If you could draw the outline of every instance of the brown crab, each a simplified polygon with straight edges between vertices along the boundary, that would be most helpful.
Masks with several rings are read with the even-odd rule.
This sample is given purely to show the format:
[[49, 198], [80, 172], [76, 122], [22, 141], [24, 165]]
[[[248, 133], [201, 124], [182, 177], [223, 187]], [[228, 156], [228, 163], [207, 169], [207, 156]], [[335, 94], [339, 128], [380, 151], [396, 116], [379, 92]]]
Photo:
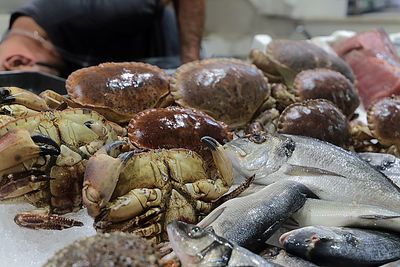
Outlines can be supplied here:
[[83, 107], [92, 109], [103, 115], [109, 120], [118, 123], [124, 123], [129, 121], [134, 114], [147, 108], [162, 107], [167, 106], [171, 101], [169, 95], [169, 76], [162, 70], [155, 66], [148, 64], [136, 62], [124, 63], [105, 63], [95, 66], [81, 69], [74, 72], [68, 77], [66, 84], [68, 95], [68, 100], [52, 91], [46, 91], [41, 94], [48, 102], [53, 109], [65, 101], [71, 107]]
[[344, 147], [347, 144], [349, 136], [349, 125], [346, 117], [339, 108], [329, 101], [324, 99], [312, 99], [292, 104], [285, 109], [280, 116], [278, 121], [277, 128], [279, 133], [284, 133], [288, 134], [301, 135], [312, 137], [332, 143], [336, 145]]
[[224, 122], [233, 128], [243, 127], [250, 122], [263, 106], [270, 96], [270, 88], [267, 80], [259, 69], [252, 65], [240, 60], [225, 58], [214, 58], [188, 63], [183, 65], [177, 69], [171, 82], [171, 93], [177, 103], [182, 106], [194, 108], [204, 112], [216, 119]]
[[[71, 109], [62, 111], [50, 111], [12, 121], [0, 127], [0, 133], [1, 155], [6, 157], [0, 168], [0, 200], [6, 200], [23, 197], [36, 206], [42, 209], [34, 214], [30, 212], [18, 214], [15, 219], [17, 224], [32, 228], [41, 228], [60, 229], [72, 226], [76, 224], [61, 217], [54, 216], [53, 214], [62, 214], [80, 209], [82, 201], [81, 192], [83, 176], [87, 159], [96, 151], [105, 144], [117, 139], [117, 136], [112, 128], [103, 117], [94, 111], [83, 109]], [[38, 149], [29, 136], [39, 135], [57, 148], [58, 155], [54, 157], [38, 154]]]
[[[296, 105], [296, 103], [304, 103], [304, 101], [312, 99], [325, 99], [330, 101], [337, 107], [346, 115], [348, 120], [350, 120], [359, 104], [359, 98], [356, 90], [349, 80], [339, 73], [328, 69], [313, 69], [300, 72], [295, 78], [293, 87], [289, 88], [282, 84], [273, 84], [271, 87], [271, 98], [275, 100], [274, 108], [268, 109], [259, 115], [252, 123], [250, 132], [255, 131], [264, 130], [271, 133], [276, 131], [277, 122], [281, 113], [291, 105], [293, 112], [298, 112], [301, 106], [303, 108], [309, 104], [302, 104]], [[315, 116], [322, 120], [321, 114], [327, 114], [327, 109], [336, 114], [339, 114], [330, 107], [320, 112], [314, 107], [306, 110], [316, 112]], [[344, 130], [342, 116], [338, 116], [336, 121], [341, 124], [337, 126], [336, 130]], [[333, 143], [342, 145], [347, 134], [345, 134]], [[328, 133], [329, 128], [326, 128], [326, 137], [331, 136], [327, 139], [333, 141], [332, 137], [337, 134]], [[292, 119], [288, 119], [281, 115], [281, 121], [292, 121]], [[332, 116], [327, 116], [325, 122], [332, 122]], [[301, 127], [296, 126], [296, 132], [302, 131]], [[307, 120], [309, 120], [313, 114], [309, 114]], [[311, 129], [304, 129], [304, 132], [309, 132]], [[319, 121], [314, 122], [317, 126]], [[294, 114], [286, 112], [286, 114]]]
[[[117, 141], [106, 146], [89, 159], [85, 173], [83, 192], [83, 200], [89, 214], [95, 218], [95, 227], [102, 231], [112, 231], [121, 230], [135, 233], [158, 242], [167, 239], [165, 228], [168, 223], [176, 219], [197, 224], [200, 215], [209, 212], [213, 206], [213, 202], [226, 193], [233, 182], [233, 176], [231, 162], [226, 158], [214, 156], [214, 160], [219, 172], [215, 172], [213, 176], [211, 171], [200, 155], [193, 151], [183, 148], [152, 150], [141, 152], [130, 151], [120, 154], [121, 150], [127, 144], [121, 141]], [[214, 142], [212, 138], [204, 138], [205, 142]]]
[[224, 123], [217, 121], [210, 116], [202, 112], [197, 110], [174, 106], [165, 108], [149, 109], [137, 114], [133, 117], [128, 126], [128, 133], [130, 141], [139, 148], [148, 149], [158, 149], [185, 148], [197, 152], [205, 159], [211, 159], [211, 153], [201, 141], [202, 136], [208, 136], [212, 137], [220, 142], [229, 141], [232, 137], [227, 127]]
[[325, 68], [337, 71], [341, 73], [353, 83], [354, 83], [354, 76], [350, 67], [339, 57], [333, 54], [328, 53], [316, 45], [308, 41], [300, 40], [273, 40], [268, 45], [265, 53], [259, 50], [252, 50], [250, 54], [250, 59], [256, 66], [260, 68], [269, 79], [271, 82], [284, 82], [288, 87], [292, 87], [295, 78], [297, 74], [304, 70], [320, 68]]
[[381, 99], [372, 104], [367, 111], [367, 118], [368, 124], [358, 123], [353, 125], [351, 134], [352, 136], [354, 149], [358, 152], [381, 152], [390, 153], [400, 157], [400, 96], [393, 96]]
[[354, 78], [351, 69], [343, 60], [336, 56], [328, 53], [314, 44], [306, 41], [274, 40], [268, 45], [266, 53], [259, 50], [253, 50], [250, 54], [250, 61], [262, 70], [264, 74], [270, 81], [275, 82], [271, 87], [271, 102], [276, 110], [272, 109], [267, 110], [257, 121], [265, 125], [266, 128], [273, 131], [275, 129], [271, 126], [270, 119], [276, 119], [279, 115], [288, 105], [308, 99], [316, 99], [323, 98], [331, 101], [336, 105], [350, 118], [360, 103], [357, 91], [354, 85]]

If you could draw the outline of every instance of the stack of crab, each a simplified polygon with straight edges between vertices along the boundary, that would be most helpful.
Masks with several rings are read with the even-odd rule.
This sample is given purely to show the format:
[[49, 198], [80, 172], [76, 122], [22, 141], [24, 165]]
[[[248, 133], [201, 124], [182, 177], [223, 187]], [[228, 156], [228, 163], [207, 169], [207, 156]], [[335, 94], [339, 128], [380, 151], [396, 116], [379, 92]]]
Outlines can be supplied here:
[[253, 64], [235, 59], [207, 59], [182, 65], [171, 78], [157, 67], [141, 63], [107, 63], [79, 70], [70, 75], [67, 81], [67, 97], [46, 90], [39, 96], [18, 88], [1, 88], [0, 95], [2, 102], [0, 124], [0, 154], [5, 160], [0, 163], [0, 200], [24, 198], [38, 207], [40, 211], [18, 214], [15, 219], [18, 224], [33, 228], [61, 229], [81, 224], [76, 221], [66, 219], [57, 215], [78, 210], [84, 205], [95, 221], [94, 226], [100, 231], [130, 231], [158, 242], [166, 239], [166, 225], [174, 219], [195, 223], [217, 205], [233, 183], [230, 162], [225, 158], [213, 158], [207, 147], [207, 135], [221, 142], [232, 139], [232, 132], [256, 134], [261, 131], [307, 135], [324, 140], [349, 149], [397, 152], [399, 132], [389, 130], [382, 133], [378, 124], [383, 123], [397, 129], [399, 104], [399, 98], [386, 99], [372, 106], [368, 112], [369, 127], [352, 122], [359, 101], [352, 72], [343, 60], [306, 41], [272, 41], [265, 53], [254, 49], [249, 56]]

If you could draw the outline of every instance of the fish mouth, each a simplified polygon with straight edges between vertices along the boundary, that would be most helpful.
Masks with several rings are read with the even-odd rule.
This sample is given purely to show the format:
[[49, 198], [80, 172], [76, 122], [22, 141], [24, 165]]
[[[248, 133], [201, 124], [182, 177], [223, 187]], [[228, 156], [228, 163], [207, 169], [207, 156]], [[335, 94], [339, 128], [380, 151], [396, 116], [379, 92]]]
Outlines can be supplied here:
[[291, 235], [291, 232], [287, 232], [287, 233], [282, 234], [279, 239], [279, 243], [281, 246], [285, 246], [283, 245], [287, 242], [287, 238], [288, 240], [290, 233]]

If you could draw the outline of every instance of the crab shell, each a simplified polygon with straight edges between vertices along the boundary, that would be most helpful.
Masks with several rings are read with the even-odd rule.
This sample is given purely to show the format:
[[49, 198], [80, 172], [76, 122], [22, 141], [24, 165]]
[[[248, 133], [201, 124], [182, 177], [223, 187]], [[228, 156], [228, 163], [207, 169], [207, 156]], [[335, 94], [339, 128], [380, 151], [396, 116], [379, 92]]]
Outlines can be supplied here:
[[231, 139], [231, 135], [228, 130], [228, 127], [223, 123], [217, 121], [205, 113], [192, 109], [171, 106], [166, 108], [149, 109], [135, 115], [130, 122], [128, 126], [128, 132], [129, 138], [133, 144], [141, 148], [158, 149], [163, 148], [167, 149], [176, 148], [184, 148], [195, 151], [205, 158], [211, 158], [211, 154], [201, 141], [202, 136], [210, 136], [222, 143]]
[[68, 78], [66, 83], [66, 87], [68, 94], [73, 101], [83, 107], [87, 107], [95, 110], [103, 115], [108, 119], [114, 122], [121, 123], [128, 122], [131, 117], [138, 112], [148, 108], [159, 107], [168, 105], [164, 101], [169, 94], [169, 78], [167, 74], [158, 67], [143, 63], [132, 62], [130, 63], [105, 63], [97, 66], [80, 69], [72, 73]]
[[[295, 76], [300, 72], [307, 69], [324, 68], [332, 69], [341, 73], [352, 82], [354, 82], [354, 76], [351, 69], [347, 64], [347, 63], [337, 56], [329, 53], [316, 45], [310, 42], [302, 40], [274, 40], [269, 43], [266, 52], [268, 63], [262, 65], [272, 65], [275, 70], [271, 72], [274, 77], [281, 76], [284, 80], [286, 85], [290, 87], [292, 86]], [[270, 73], [270, 67], [263, 72]]]
[[202, 111], [216, 119], [227, 123], [230, 127], [235, 128], [244, 126], [249, 123], [270, 94], [270, 88], [267, 80], [259, 69], [253, 65], [237, 59], [219, 58], [213, 58], [189, 63], [185, 64], [178, 68], [171, 83], [171, 93], [178, 104], [185, 107], [191, 107]]
[[391, 97], [387, 97], [377, 101], [369, 108], [367, 116], [369, 129], [370, 129], [373, 136], [378, 139], [381, 144], [389, 146], [392, 145], [400, 146], [400, 96], [393, 96]]
[[313, 99], [295, 103], [286, 108], [279, 117], [278, 128], [278, 132], [281, 133], [309, 136], [335, 144], [339, 146], [344, 146], [347, 141], [349, 133], [348, 123], [346, 117], [334, 104], [327, 100], [321, 99]]
[[[106, 146], [92, 157], [88, 161], [85, 173], [83, 188], [83, 201], [88, 211], [89, 215], [95, 218], [95, 226], [98, 231], [127, 231], [136, 233], [147, 238], [153, 238], [165, 240], [167, 237], [165, 229], [166, 225], [175, 219], [193, 223], [198, 223], [199, 215], [209, 212], [213, 202], [226, 193], [233, 182], [232, 167], [229, 160], [222, 154], [216, 152], [215, 163], [220, 167], [221, 175], [213, 176], [210, 170], [200, 155], [193, 151], [181, 148], [171, 149], [152, 150], [137, 153], [133, 151], [121, 154], [116, 158], [104, 153], [115, 153]], [[120, 140], [110, 146], [121, 145]]]
[[308, 99], [326, 99], [332, 101], [335, 105], [341, 109], [346, 116], [351, 116], [359, 105], [360, 103], [359, 97], [357, 91], [352, 83], [343, 75], [339, 72], [327, 69], [312, 69], [310, 70], [305, 70], [296, 75], [294, 82], [294, 90], [300, 101]]

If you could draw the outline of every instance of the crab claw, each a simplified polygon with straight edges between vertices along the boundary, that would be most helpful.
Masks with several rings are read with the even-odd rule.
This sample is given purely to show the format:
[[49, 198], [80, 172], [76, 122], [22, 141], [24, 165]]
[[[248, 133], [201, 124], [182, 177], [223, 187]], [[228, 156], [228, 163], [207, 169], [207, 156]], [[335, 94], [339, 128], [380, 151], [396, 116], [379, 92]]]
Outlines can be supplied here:
[[[0, 138], [0, 154], [2, 155], [2, 159], [0, 162], [0, 175], [6, 174], [8, 169], [9, 169], [28, 160], [44, 155], [57, 155], [60, 153], [60, 149], [58, 145], [53, 140], [48, 137], [37, 135], [32, 137], [28, 131], [24, 129], [16, 129], [9, 132]], [[35, 141], [41, 143], [41, 145], [36, 144]]]
[[47, 136], [40, 134], [36, 134], [31, 136], [32, 141], [37, 144], [42, 144], [40, 145], [39, 146], [39, 155], [51, 155], [55, 156], [59, 155], [61, 150], [60, 147], [54, 140]]
[[233, 184], [233, 179], [234, 179], [232, 162], [231, 161], [228, 157], [223, 147], [218, 141], [211, 137], [207, 136], [201, 138], [201, 140], [206, 146], [210, 148], [214, 162], [221, 175], [223, 179], [225, 184], [229, 185], [229, 186]]
[[83, 194], [83, 203], [87, 208], [89, 215], [93, 217], [98, 216], [106, 205], [110, 200], [116, 186], [121, 171], [128, 160], [132, 157], [133, 153], [129, 152], [124, 153], [116, 157], [126, 143], [122, 141], [117, 141], [106, 145], [102, 148], [93, 156], [88, 161], [86, 167], [82, 192]]
[[28, 108], [38, 111], [43, 111], [49, 109], [44, 99], [33, 93], [27, 90], [22, 89], [17, 87], [0, 87], [0, 104], [20, 104]]

